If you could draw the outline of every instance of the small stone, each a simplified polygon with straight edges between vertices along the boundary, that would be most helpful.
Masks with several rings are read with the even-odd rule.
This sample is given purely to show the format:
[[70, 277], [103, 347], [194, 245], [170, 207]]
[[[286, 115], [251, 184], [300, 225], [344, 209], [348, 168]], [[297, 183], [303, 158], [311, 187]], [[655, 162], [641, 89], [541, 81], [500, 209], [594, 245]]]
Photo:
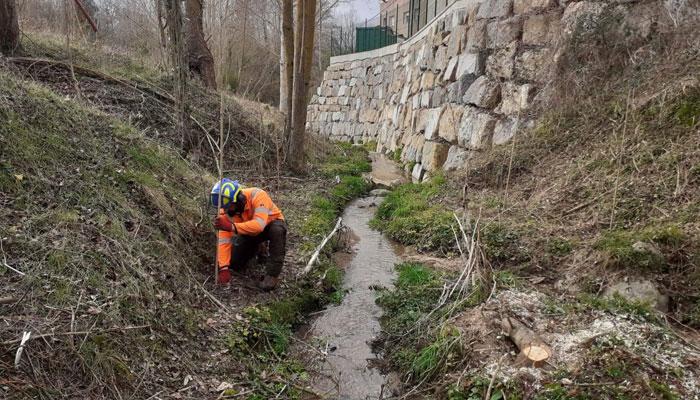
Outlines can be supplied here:
[[646, 304], [660, 311], [664, 312], [668, 311], [668, 296], [662, 295], [652, 281], [646, 280], [634, 280], [636, 281], [624, 282], [626, 281], [619, 282], [607, 288], [604, 293], [604, 296], [610, 298], [617, 294], [629, 301]]

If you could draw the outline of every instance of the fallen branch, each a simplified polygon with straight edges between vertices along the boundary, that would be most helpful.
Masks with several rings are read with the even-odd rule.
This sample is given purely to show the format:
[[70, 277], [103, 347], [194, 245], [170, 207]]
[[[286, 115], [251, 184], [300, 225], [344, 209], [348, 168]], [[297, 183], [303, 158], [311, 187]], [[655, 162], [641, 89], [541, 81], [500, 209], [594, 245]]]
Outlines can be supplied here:
[[7, 264], [8, 263], [3, 262], [3, 266], [4, 266], [10, 270], [22, 276], [26, 276], [26, 274], [25, 273], [14, 268]]
[[10, 304], [16, 302], [17, 299], [13, 297], [1, 297], [0, 300], [0, 305]]
[[[94, 333], [104, 333], [122, 331], [142, 329], [146, 328], [150, 328], [150, 323], [149, 325], [131, 326], [124, 327], [112, 328], [96, 331], [77, 331], [65, 332], [51, 333], [36, 335], [32, 335], [30, 339], [32, 340], [36, 339], [59, 336], [87, 335]], [[23, 342], [21, 338], [16, 340], [13, 340], [2, 342], [3, 346], [7, 346]]]
[[302, 272], [301, 275], [305, 275], [312, 269], [313, 265], [317, 259], [319, 257], [320, 253], [327, 243], [335, 234], [340, 228], [342, 224], [342, 217], [339, 217], [333, 230], [324, 239], [321, 243], [316, 249], [311, 258]]
[[31, 332], [26, 332], [26, 331], [22, 333], [24, 334], [20, 340], [20, 345], [16, 352], [14, 363], [15, 368], [19, 368], [19, 366], [21, 359], [22, 354], [26, 343], [31, 337]]
[[519, 349], [520, 353], [516, 359], [516, 363], [528, 366], [536, 367], [540, 367], [545, 364], [552, 354], [552, 350], [536, 333], [514, 318], [507, 317], [502, 320], [502, 328]]

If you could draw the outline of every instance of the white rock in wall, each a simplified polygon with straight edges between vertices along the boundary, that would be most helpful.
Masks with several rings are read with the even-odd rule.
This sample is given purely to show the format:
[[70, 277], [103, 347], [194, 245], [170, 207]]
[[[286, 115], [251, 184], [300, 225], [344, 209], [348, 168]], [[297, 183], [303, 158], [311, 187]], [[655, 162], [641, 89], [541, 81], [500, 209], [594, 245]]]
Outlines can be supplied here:
[[477, 18], [481, 19], [494, 18], [500, 18], [508, 16], [512, 13], [513, 7], [513, 0], [490, 0], [486, 1], [483, 1], [480, 6], [477, 14]]
[[446, 160], [442, 168], [446, 171], [450, 171], [461, 170], [466, 169], [471, 152], [457, 145], [452, 145], [449, 149]]
[[432, 90], [428, 90], [422, 92], [420, 98], [420, 107], [423, 108], [429, 108], [431, 103]]
[[470, 28], [467, 35], [467, 43], [464, 51], [473, 52], [477, 52], [482, 50], [486, 48], [488, 39], [487, 30], [488, 20], [481, 20], [476, 22]]
[[517, 132], [519, 126], [519, 122], [517, 118], [506, 118], [498, 121], [495, 126], [492, 141], [493, 145], [499, 145], [504, 144], [510, 141], [514, 137]]
[[500, 48], [506, 46], [515, 40], [520, 39], [522, 28], [522, 19], [519, 15], [508, 19], [507, 20], [495, 21], [490, 22], [487, 26], [487, 35], [488, 37], [487, 48]]
[[502, 102], [497, 112], [510, 115], [516, 115], [528, 109], [531, 104], [535, 91], [535, 86], [531, 84], [518, 85], [518, 84], [511, 82], [504, 82], [501, 86], [501, 94]]
[[454, 82], [457, 77], [457, 72], [458, 68], [457, 68], [459, 57], [453, 56], [449, 61], [442, 77], [443, 82]]
[[523, 31], [522, 42], [526, 45], [544, 45], [555, 42], [560, 31], [561, 17], [561, 12], [558, 10], [544, 14], [533, 15], [526, 18], [523, 24]]
[[424, 169], [428, 171], [434, 171], [440, 169], [446, 160], [449, 149], [449, 145], [441, 142], [426, 141], [423, 147], [422, 158], [421, 162]]
[[500, 99], [500, 91], [498, 82], [490, 79], [484, 75], [482, 75], [474, 81], [466, 92], [463, 97], [463, 102], [469, 104], [475, 105], [482, 108], [494, 108], [498, 103]]
[[470, 107], [463, 114], [458, 137], [458, 143], [460, 146], [467, 147], [474, 149], [481, 149], [490, 144], [496, 123], [496, 119], [489, 114]]
[[547, 49], [531, 49], [523, 52], [523, 53], [516, 57], [515, 68], [515, 76], [520, 79], [538, 82], [544, 81], [549, 75], [550, 68], [553, 67], [552, 56], [551, 51]]
[[457, 69], [457, 73], [456, 74], [458, 78], [466, 74], [475, 75], [482, 75], [484, 66], [483, 57], [481, 53], [472, 53], [468, 52], [461, 55], [459, 57]]
[[514, 41], [505, 47], [495, 50], [488, 58], [486, 64], [486, 72], [493, 77], [501, 78], [511, 80], [514, 74], [514, 67], [515, 57], [518, 47], [518, 41]]
[[424, 171], [422, 165], [418, 163], [414, 165], [411, 175], [414, 183], [417, 182], [421, 182], [423, 177]]
[[452, 104], [448, 104], [443, 106], [444, 110], [441, 116], [438, 129], [438, 133], [439, 137], [447, 141], [456, 144], [462, 116], [464, 111], [463, 107]]
[[445, 107], [439, 107], [428, 110], [426, 120], [424, 134], [425, 139], [430, 140], [435, 139], [438, 135], [438, 131], [441, 117]]

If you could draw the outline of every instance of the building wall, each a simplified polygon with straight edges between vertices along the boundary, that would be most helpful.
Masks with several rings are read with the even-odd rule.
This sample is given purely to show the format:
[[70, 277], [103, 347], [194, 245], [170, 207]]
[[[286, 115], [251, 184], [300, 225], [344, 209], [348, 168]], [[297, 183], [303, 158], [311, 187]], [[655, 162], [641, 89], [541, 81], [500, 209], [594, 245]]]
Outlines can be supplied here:
[[312, 132], [338, 140], [361, 142], [376, 141], [378, 152], [400, 152], [402, 161], [413, 165], [414, 178], [421, 179], [426, 171], [463, 169], [472, 155], [489, 147], [509, 142], [521, 129], [532, 125], [537, 116], [533, 111], [537, 103], [548, 100], [547, 83], [551, 81], [556, 61], [567, 48], [566, 44], [576, 30], [594, 29], [605, 16], [615, 14], [621, 31], [646, 38], [658, 25], [659, 17], [667, 15], [659, 1], [620, 2], [616, 0], [565, 2], [550, 0], [463, 0], [455, 3], [432, 20], [428, 26], [403, 43], [367, 52], [334, 57], [308, 107], [308, 127]]
[[405, 39], [409, 36], [409, 26], [407, 18], [409, 10], [409, 0], [391, 0], [384, 3], [379, 0], [382, 17], [382, 24], [391, 27], [397, 33]]

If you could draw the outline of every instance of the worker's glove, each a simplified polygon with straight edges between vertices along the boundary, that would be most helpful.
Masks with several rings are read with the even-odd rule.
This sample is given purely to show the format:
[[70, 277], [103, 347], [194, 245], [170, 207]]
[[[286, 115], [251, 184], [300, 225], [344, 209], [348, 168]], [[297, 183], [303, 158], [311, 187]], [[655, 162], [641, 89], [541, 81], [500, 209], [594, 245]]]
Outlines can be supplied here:
[[235, 228], [235, 227], [230, 220], [226, 215], [219, 215], [218, 217], [214, 218], [213, 223], [215, 228], [219, 230], [230, 232], [234, 232]]
[[230, 271], [228, 266], [219, 269], [218, 274], [218, 283], [222, 285], [225, 285], [229, 283], [230, 279]]

